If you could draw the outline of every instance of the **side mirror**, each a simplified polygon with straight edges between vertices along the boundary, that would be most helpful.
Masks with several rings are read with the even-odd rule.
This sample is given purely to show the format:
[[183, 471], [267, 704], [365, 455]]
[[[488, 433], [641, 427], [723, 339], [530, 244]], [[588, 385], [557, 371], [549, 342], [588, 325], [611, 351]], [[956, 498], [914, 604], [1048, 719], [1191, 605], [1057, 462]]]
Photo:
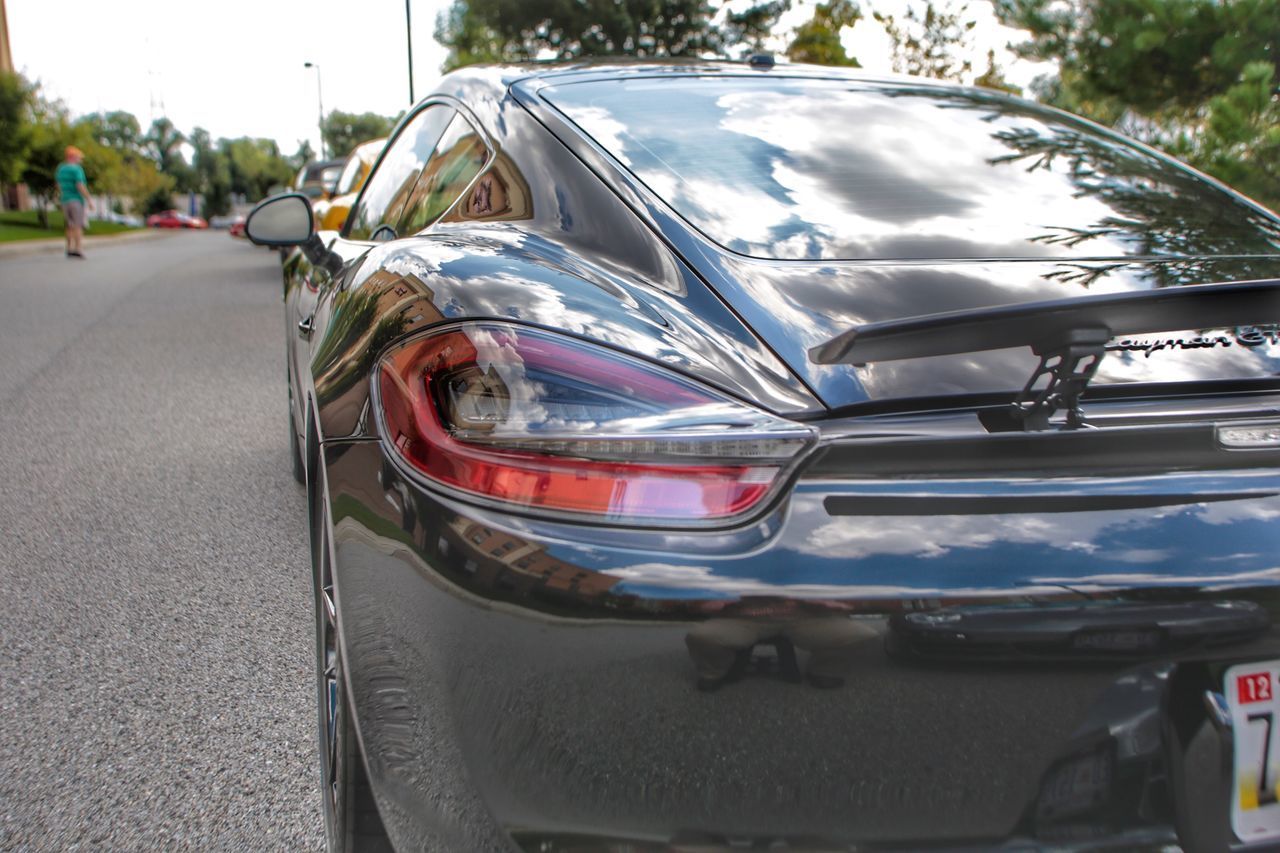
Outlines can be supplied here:
[[256, 205], [250, 213], [245, 223], [245, 233], [254, 244], [268, 246], [292, 246], [306, 243], [314, 233], [314, 216], [310, 201], [303, 194], [291, 192], [269, 197]]

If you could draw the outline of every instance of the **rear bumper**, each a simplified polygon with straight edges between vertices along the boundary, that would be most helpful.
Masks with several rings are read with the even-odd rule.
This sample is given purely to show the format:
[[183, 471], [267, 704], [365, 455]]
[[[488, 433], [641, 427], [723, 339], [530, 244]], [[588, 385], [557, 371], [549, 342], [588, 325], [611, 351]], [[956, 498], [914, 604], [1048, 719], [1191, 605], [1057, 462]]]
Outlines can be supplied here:
[[[1251, 600], [1270, 606], [1278, 576], [1265, 568], [1277, 540], [1268, 521], [1280, 508], [1275, 498], [1252, 499], [1228, 512], [1218, 504], [1169, 511], [1033, 514], [853, 518], [828, 514], [817, 489], [747, 530], [713, 534], [620, 534], [499, 516], [436, 497], [405, 480], [373, 441], [327, 448], [341, 629], [360, 736], [384, 822], [403, 849], [597, 849], [611, 845], [687, 849], [786, 842], [793, 849], [844, 849], [853, 845], [972, 846], [1116, 843], [1128, 847], [1174, 843], [1219, 850], [1229, 842], [1229, 747], [1206, 715], [1203, 693], [1220, 687], [1220, 668], [1236, 661], [1280, 657], [1280, 636], [1267, 626], [1227, 641], [1106, 657], [1009, 660], [888, 655], [891, 618], [942, 604], [1085, 600], [1107, 584], [1159, 600]], [[1135, 528], [1164, 549], [1139, 547]]]

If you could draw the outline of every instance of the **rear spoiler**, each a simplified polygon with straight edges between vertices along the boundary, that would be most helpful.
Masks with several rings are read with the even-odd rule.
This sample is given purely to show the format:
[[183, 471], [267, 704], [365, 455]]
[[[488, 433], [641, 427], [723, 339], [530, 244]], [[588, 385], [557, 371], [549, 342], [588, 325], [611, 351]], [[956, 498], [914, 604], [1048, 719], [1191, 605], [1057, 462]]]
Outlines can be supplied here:
[[[1280, 278], [1254, 281], [1182, 286], [1119, 294], [1106, 294], [947, 312], [857, 326], [808, 351], [810, 360], [818, 364], [859, 364], [1030, 346], [1041, 363], [1014, 405], [1028, 429], [1048, 429], [1047, 419], [1059, 408], [1068, 408], [1068, 427], [1083, 425], [1083, 415], [1078, 408], [1078, 397], [1096, 371], [1108, 341], [1117, 336], [1171, 331], [1249, 326], [1280, 321]], [[1045, 374], [1050, 376], [1049, 385], [1038, 392], [1032, 388]]]
[[1195, 285], [1118, 294], [1106, 294], [947, 312], [857, 326], [808, 351], [811, 362], [818, 364], [858, 364], [1029, 346], [1034, 349], [1081, 329], [1106, 330], [1109, 337], [1170, 331], [1247, 326], [1280, 321], [1280, 278], [1247, 282]]

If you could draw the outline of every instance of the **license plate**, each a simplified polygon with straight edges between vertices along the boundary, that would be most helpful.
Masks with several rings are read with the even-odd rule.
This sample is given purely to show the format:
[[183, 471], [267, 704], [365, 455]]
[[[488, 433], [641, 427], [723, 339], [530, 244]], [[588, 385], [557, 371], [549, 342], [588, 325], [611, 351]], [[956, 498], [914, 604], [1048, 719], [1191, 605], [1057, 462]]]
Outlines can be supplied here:
[[1234, 789], [1232, 801], [1232, 826], [1236, 835], [1245, 843], [1280, 838], [1280, 732], [1275, 731], [1280, 718], [1280, 660], [1237, 665], [1228, 669], [1225, 676], [1224, 690], [1232, 718], [1234, 737]]

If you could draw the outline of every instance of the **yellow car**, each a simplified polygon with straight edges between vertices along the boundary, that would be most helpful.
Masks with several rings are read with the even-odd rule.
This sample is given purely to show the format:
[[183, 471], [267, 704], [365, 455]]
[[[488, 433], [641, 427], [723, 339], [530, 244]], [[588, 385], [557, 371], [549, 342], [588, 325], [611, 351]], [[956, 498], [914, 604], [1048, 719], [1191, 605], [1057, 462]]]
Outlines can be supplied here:
[[362, 143], [355, 148], [348, 157], [332, 196], [326, 201], [314, 203], [315, 218], [318, 225], [318, 230], [340, 230], [359, 192], [387, 141], [386, 137]]

